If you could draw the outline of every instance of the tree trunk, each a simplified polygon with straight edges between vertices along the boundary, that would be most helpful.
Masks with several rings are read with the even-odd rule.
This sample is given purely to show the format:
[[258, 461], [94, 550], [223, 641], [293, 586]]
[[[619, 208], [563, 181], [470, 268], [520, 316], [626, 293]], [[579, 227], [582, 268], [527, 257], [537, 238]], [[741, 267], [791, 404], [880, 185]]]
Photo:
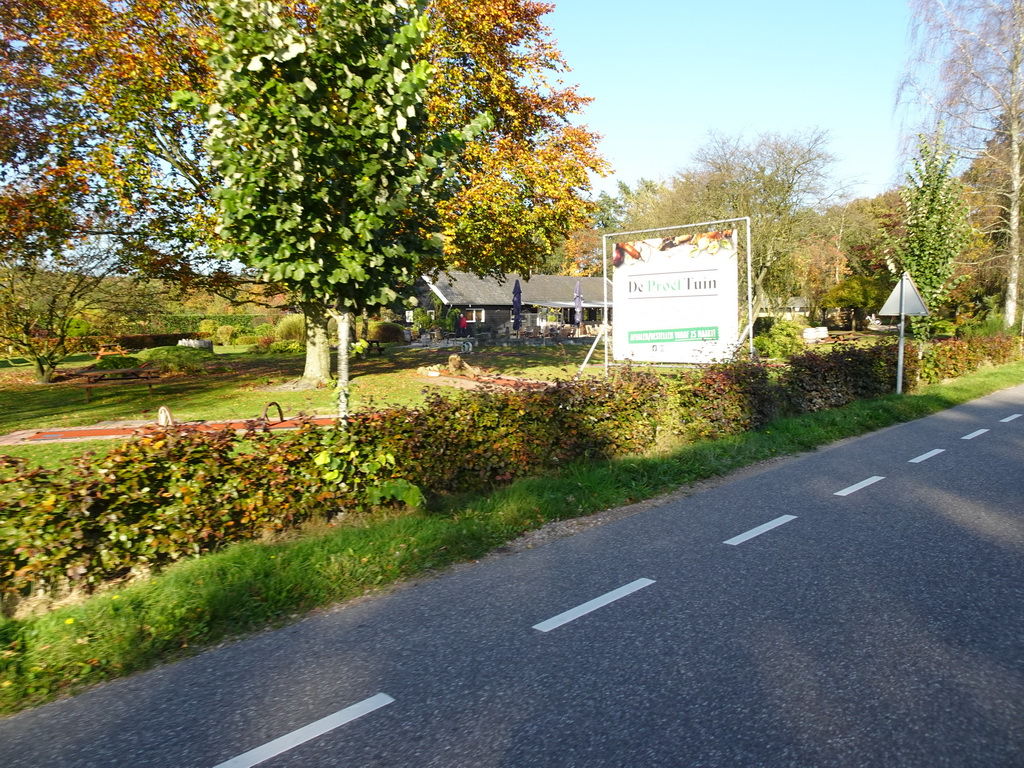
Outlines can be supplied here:
[[1021, 77], [1021, 69], [1024, 64], [1024, 5], [1018, 1], [1012, 3], [1009, 35], [1012, 42], [1009, 57], [1009, 80], [1007, 92], [1012, 107], [1002, 116], [1007, 122], [1007, 137], [1010, 153], [1010, 186], [1008, 220], [1009, 259], [1004, 319], [1009, 328], [1016, 328], [1019, 306], [1020, 272], [1024, 256], [1021, 252], [1022, 245], [1021, 228], [1021, 206], [1024, 196], [1024, 171], [1021, 166], [1024, 137], [1024, 123], [1020, 111], [1024, 98], [1024, 82]]
[[1021, 248], [1021, 213], [1020, 209], [1024, 192], [1024, 173], [1021, 168], [1021, 127], [1019, 119], [1011, 120], [1009, 140], [1011, 160], [1010, 168], [1009, 221], [1009, 261], [1007, 279], [1007, 289], [1004, 315], [1006, 324], [1012, 329], [1016, 326], [1021, 263], [1022, 259]]
[[336, 314], [338, 333], [337, 391], [338, 397], [338, 419], [343, 425], [347, 423], [349, 412], [350, 377], [349, 370], [349, 359], [350, 337], [352, 322], [352, 314], [346, 311]]
[[35, 358], [33, 362], [34, 369], [37, 382], [45, 384], [51, 383], [53, 375], [56, 369], [56, 365], [47, 359]]
[[304, 387], [316, 388], [327, 384], [331, 378], [330, 353], [330, 342], [328, 334], [329, 315], [325, 305], [315, 302], [300, 304], [305, 318], [305, 334], [306, 346], [305, 365], [301, 382]]

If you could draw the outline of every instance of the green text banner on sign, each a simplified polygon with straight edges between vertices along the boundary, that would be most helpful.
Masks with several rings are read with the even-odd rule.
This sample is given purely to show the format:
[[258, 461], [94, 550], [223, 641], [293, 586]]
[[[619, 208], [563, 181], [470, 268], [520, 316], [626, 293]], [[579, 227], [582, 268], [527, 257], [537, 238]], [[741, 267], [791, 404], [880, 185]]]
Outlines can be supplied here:
[[629, 332], [629, 344], [640, 344], [674, 342], [717, 341], [719, 335], [717, 326], [700, 328], [677, 329], [669, 330]]

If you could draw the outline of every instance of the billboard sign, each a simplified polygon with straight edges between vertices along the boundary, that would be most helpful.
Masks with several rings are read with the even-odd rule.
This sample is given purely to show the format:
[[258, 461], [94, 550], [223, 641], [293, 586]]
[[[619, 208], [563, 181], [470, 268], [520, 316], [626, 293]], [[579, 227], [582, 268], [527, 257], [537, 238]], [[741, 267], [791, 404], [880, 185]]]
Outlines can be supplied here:
[[739, 275], [737, 257], [737, 233], [733, 228], [614, 244], [613, 303], [615, 310], [613, 329], [614, 359], [669, 363], [704, 363], [733, 357], [739, 338]]

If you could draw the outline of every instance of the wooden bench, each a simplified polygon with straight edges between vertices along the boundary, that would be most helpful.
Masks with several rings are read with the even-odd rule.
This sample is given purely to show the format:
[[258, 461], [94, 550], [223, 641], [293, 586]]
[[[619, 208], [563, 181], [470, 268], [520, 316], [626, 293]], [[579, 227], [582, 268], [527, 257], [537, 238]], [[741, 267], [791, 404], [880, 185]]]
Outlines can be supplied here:
[[100, 370], [85, 370], [80, 374], [84, 381], [78, 385], [85, 389], [87, 402], [90, 402], [90, 390], [96, 387], [146, 383], [151, 395], [153, 382], [159, 380], [160, 376], [159, 372], [147, 368], [148, 363], [136, 368]]
[[371, 351], [375, 351], [379, 355], [383, 355], [384, 351], [381, 341], [377, 340], [367, 340], [367, 352]]

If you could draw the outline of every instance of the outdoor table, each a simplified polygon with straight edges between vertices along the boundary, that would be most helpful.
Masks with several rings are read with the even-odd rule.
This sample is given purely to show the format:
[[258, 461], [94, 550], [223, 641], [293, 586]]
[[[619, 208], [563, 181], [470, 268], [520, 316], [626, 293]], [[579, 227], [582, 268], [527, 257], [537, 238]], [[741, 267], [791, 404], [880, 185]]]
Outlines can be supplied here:
[[86, 389], [86, 400], [90, 402], [90, 389], [94, 387], [120, 384], [139, 383], [146, 383], [151, 394], [153, 381], [159, 379], [159, 373], [143, 365], [135, 368], [97, 370], [87, 370], [80, 373], [85, 382], [79, 385]]
[[100, 344], [96, 357], [99, 359], [108, 355], [115, 355], [128, 356], [128, 352], [119, 344]]

